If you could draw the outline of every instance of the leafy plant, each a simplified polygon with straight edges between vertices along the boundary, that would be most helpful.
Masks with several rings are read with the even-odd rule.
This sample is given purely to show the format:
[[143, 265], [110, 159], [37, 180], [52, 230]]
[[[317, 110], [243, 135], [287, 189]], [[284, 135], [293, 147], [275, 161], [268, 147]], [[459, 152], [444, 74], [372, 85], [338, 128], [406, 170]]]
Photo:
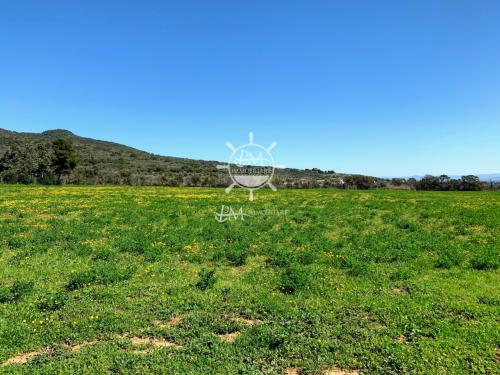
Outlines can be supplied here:
[[473, 269], [480, 270], [488, 270], [490, 269], [495, 270], [499, 267], [500, 259], [500, 254], [492, 250], [488, 250], [476, 255], [470, 259], [470, 264]]
[[8, 288], [0, 288], [0, 303], [4, 303], [15, 302], [21, 299], [25, 295], [32, 291], [34, 284], [30, 281], [16, 281]]
[[292, 294], [306, 286], [308, 282], [308, 276], [306, 271], [300, 266], [296, 264], [288, 264], [282, 271], [280, 275], [279, 285], [279, 289], [282, 293], [287, 294]]
[[216, 280], [215, 274], [215, 270], [211, 269], [202, 268], [199, 272], [198, 275], [199, 279], [196, 285], [197, 288], [203, 291], [208, 289], [212, 287], [215, 284]]
[[37, 305], [37, 309], [41, 311], [55, 311], [61, 309], [65, 305], [67, 301], [67, 297], [65, 293], [61, 291], [49, 293], [45, 295], [38, 301]]
[[105, 263], [99, 263], [90, 270], [78, 272], [71, 275], [66, 285], [67, 290], [71, 291], [85, 287], [94, 284], [100, 284], [105, 285], [120, 281], [128, 280], [132, 276], [134, 272], [132, 268], [119, 268], [113, 264]]

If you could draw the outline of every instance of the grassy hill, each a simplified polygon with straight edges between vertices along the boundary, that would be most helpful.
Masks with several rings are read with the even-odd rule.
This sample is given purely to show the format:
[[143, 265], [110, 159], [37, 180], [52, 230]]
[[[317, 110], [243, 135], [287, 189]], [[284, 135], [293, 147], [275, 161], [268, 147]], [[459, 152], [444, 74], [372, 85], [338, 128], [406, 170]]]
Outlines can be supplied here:
[[[162, 156], [146, 152], [120, 144], [88, 138], [78, 136], [69, 131], [60, 129], [47, 131], [40, 133], [23, 133], [0, 129], [0, 156], [10, 146], [15, 143], [36, 142], [50, 142], [58, 138], [70, 139], [74, 144], [81, 162], [65, 183], [74, 184], [111, 184], [144, 185], [193, 186], [227, 186], [229, 182], [227, 172], [218, 170], [216, 166], [222, 162]], [[336, 178], [340, 176], [332, 172], [326, 173], [316, 169], [302, 170], [286, 168], [275, 171], [278, 185], [288, 184], [289, 185], [318, 186], [328, 179]]]

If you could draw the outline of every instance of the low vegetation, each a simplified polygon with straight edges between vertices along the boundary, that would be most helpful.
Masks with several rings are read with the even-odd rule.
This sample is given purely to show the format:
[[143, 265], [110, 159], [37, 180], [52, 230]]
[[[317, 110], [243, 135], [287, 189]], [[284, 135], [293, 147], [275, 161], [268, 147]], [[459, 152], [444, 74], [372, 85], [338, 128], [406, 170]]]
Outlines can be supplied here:
[[[496, 192], [450, 192], [323, 190], [260, 190], [252, 203], [247, 201], [247, 193], [238, 189], [226, 196], [222, 189], [199, 188], [42, 186], [0, 185], [0, 372], [9, 374], [104, 373], [136, 374], [140, 373], [303, 374], [497, 374], [499, 370], [500, 315], [499, 264], [500, 234], [500, 195]], [[221, 205], [271, 212], [277, 209], [288, 212], [279, 216], [255, 215], [220, 223], [214, 219]]]

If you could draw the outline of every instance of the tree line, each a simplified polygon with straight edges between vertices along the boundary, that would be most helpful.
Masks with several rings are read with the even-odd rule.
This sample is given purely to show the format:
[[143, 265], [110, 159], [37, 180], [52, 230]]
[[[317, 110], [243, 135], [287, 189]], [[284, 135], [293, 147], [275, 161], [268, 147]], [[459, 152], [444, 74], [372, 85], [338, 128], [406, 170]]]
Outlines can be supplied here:
[[29, 142], [12, 144], [0, 158], [0, 182], [6, 183], [39, 184], [61, 184], [63, 176], [70, 174], [78, 164], [79, 160], [72, 142], [66, 139], [56, 139], [50, 143], [33, 143]]
[[[79, 145], [79, 156], [71, 139], [57, 138], [51, 141], [18, 141], [9, 143], [7, 149], [0, 157], [0, 182], [6, 183], [39, 184], [56, 184], [67, 183], [71, 184], [116, 185], [145, 185], [164, 186], [219, 187], [228, 186], [230, 180], [228, 174], [217, 170], [216, 163], [187, 160], [171, 160], [164, 162], [164, 158], [150, 154], [125, 151], [115, 147], [106, 151]], [[443, 175], [437, 176], [427, 175], [420, 180], [399, 178], [387, 179], [355, 174], [338, 174], [333, 171], [323, 171], [317, 168], [303, 171], [286, 169], [277, 170], [273, 182], [277, 187], [304, 189], [311, 188], [374, 189], [380, 188], [414, 190], [455, 191], [500, 190], [500, 182], [482, 183], [477, 176], [469, 175], [456, 179]]]
[[416, 189], [419, 190], [442, 191], [476, 191], [483, 190], [484, 185], [477, 176], [471, 175], [462, 176], [461, 178], [457, 179], [453, 179], [448, 176], [443, 174], [444, 175], [437, 176], [427, 175], [420, 180], [416, 182]]

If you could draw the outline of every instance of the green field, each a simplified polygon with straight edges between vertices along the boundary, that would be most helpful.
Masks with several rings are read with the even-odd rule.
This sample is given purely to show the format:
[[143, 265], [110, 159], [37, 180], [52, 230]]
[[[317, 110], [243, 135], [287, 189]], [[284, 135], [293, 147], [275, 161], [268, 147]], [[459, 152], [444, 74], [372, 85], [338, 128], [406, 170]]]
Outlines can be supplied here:
[[[222, 189], [139, 187], [78, 187], [0, 186], [0, 372], [17, 374], [94, 373], [237, 374], [344, 374], [498, 374], [500, 370], [500, 279], [498, 270], [500, 243], [500, 193], [491, 192], [448, 192], [301, 190], [258, 191], [254, 202], [248, 202], [246, 192], [239, 190], [226, 195]], [[236, 210], [286, 210], [286, 215], [254, 215], [219, 223], [214, 217], [224, 204]]]

